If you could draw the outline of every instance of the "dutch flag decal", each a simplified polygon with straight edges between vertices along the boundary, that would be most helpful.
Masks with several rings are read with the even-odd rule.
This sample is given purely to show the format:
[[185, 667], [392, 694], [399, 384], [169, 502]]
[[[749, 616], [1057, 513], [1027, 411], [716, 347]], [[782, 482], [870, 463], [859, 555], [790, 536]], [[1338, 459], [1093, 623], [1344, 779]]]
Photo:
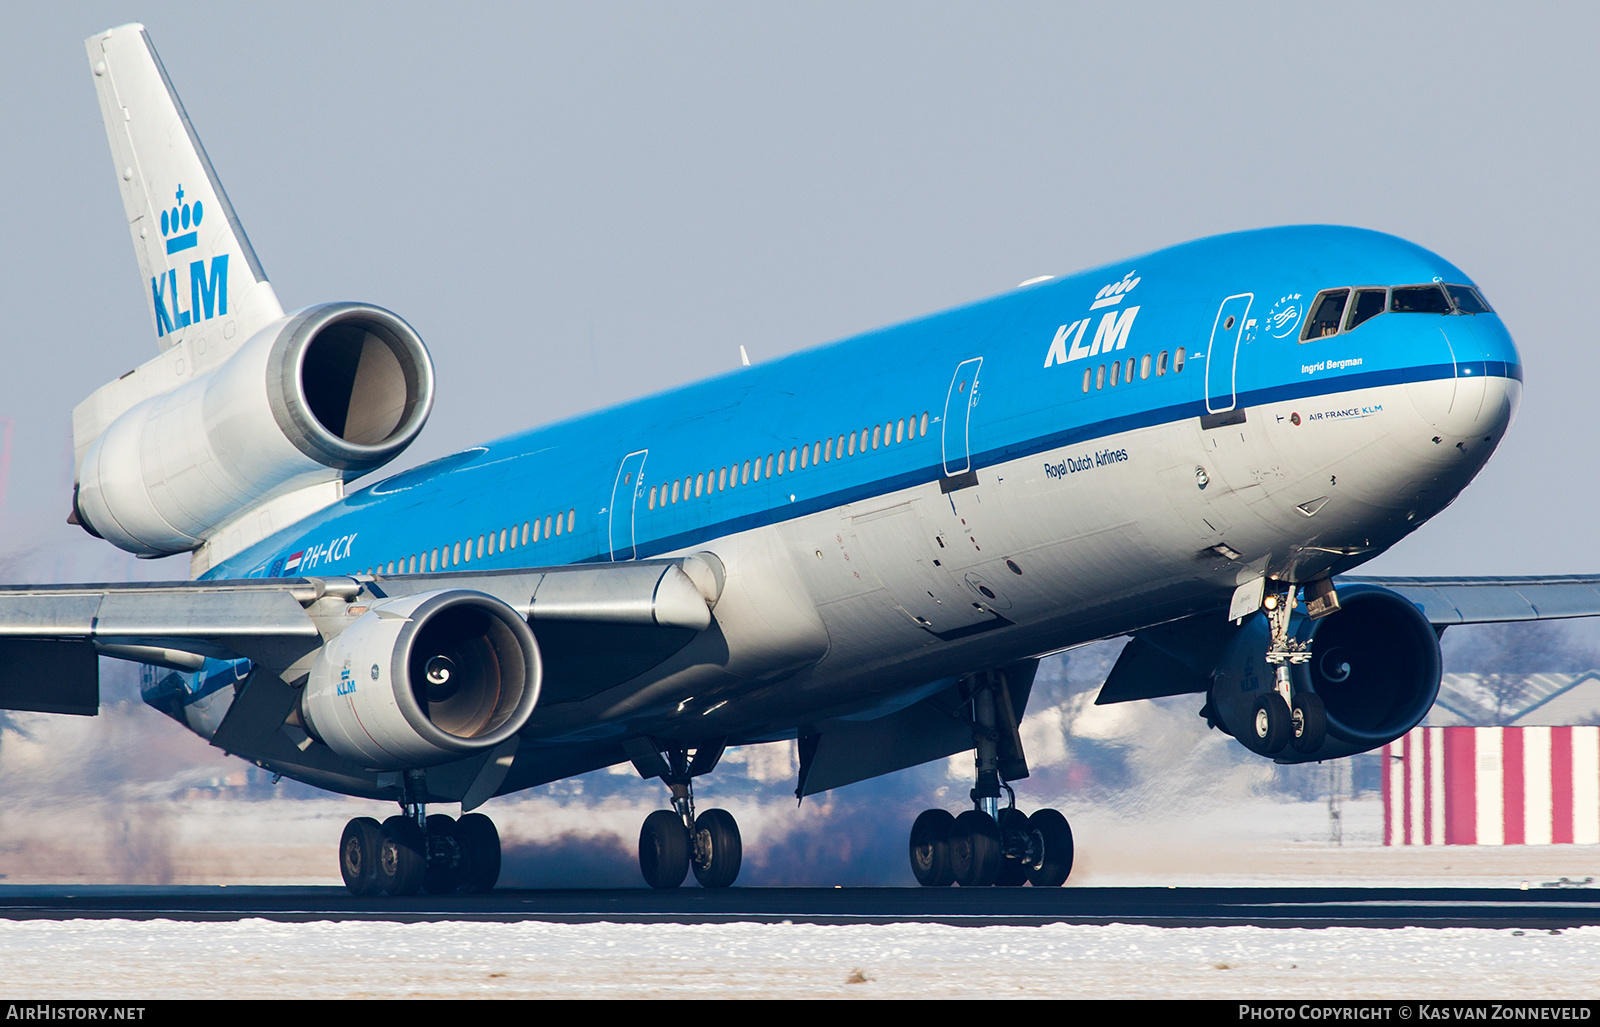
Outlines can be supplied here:
[[296, 570], [300, 567], [304, 554], [303, 550], [289, 556], [284, 565], [284, 571], [288, 572]]

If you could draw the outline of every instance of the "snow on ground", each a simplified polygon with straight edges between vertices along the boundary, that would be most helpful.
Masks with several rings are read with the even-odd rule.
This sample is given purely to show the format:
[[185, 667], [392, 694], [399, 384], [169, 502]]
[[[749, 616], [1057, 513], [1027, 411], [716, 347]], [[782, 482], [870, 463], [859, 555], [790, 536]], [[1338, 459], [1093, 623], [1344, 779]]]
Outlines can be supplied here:
[[1593, 998], [1600, 964], [1600, 927], [1560, 932], [1410, 928], [1394, 930], [1217, 928], [1175, 929], [1125, 925], [1020, 927], [725, 925], [376, 924], [352, 923], [0, 922], [0, 983], [9, 994], [36, 998], [693, 998], [716, 997], [803, 998]]

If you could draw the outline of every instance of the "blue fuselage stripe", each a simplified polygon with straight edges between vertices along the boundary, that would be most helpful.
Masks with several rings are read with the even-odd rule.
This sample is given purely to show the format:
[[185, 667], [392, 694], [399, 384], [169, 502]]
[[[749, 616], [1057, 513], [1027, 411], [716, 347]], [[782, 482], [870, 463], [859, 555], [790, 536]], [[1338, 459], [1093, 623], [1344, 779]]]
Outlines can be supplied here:
[[[642, 558], [673, 552], [723, 536], [788, 521], [826, 510], [938, 481], [943, 477], [942, 465], [933, 465], [870, 480], [845, 488], [696, 527], [690, 531], [636, 541], [637, 555]], [[1480, 360], [1470, 364], [1438, 364], [1353, 374], [1336, 379], [1338, 388], [1328, 389], [1330, 380], [1297, 382], [1239, 394], [1237, 408], [1243, 409], [1299, 399], [1327, 398], [1358, 390], [1471, 375], [1523, 380], [1520, 365]], [[1112, 417], [971, 455], [972, 469], [981, 470], [1015, 460], [1128, 432], [1205, 416], [1207, 412], [1205, 401], [1195, 401]], [[609, 561], [610, 553], [597, 553], [580, 562]]]

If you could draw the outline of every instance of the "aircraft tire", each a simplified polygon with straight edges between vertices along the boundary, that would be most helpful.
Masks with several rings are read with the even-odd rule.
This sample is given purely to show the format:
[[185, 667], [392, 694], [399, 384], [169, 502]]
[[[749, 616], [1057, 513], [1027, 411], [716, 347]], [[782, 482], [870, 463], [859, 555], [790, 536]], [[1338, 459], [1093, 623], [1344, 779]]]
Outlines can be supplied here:
[[1054, 809], [1040, 809], [1028, 818], [1028, 825], [1041, 849], [1037, 863], [1027, 867], [1027, 878], [1034, 887], [1061, 887], [1070, 875], [1074, 860], [1074, 841], [1069, 823], [1061, 813]]
[[1250, 723], [1243, 739], [1251, 750], [1262, 755], [1273, 755], [1283, 750], [1288, 743], [1291, 732], [1290, 712], [1287, 705], [1277, 692], [1271, 692], [1258, 698], [1255, 703]]
[[1291, 745], [1300, 753], [1314, 753], [1322, 747], [1326, 737], [1326, 716], [1325, 707], [1320, 697], [1313, 693], [1305, 692], [1296, 696], [1291, 711]]
[[420, 890], [427, 866], [426, 839], [421, 828], [409, 818], [397, 815], [389, 818], [382, 823], [377, 874], [385, 894], [391, 896], [413, 895]]
[[739, 872], [742, 859], [742, 842], [735, 818], [726, 810], [714, 808], [704, 811], [696, 817], [692, 842], [691, 866], [697, 880], [703, 888], [726, 888], [733, 884]]
[[955, 818], [950, 837], [950, 860], [956, 883], [963, 887], [987, 887], [994, 885], [1003, 861], [999, 828], [995, 820], [986, 813], [978, 810], [967, 810]]
[[382, 893], [382, 885], [378, 878], [379, 849], [381, 845], [381, 828], [378, 822], [369, 816], [351, 819], [345, 828], [340, 843], [340, 870], [346, 887], [354, 896], [374, 896]]
[[950, 835], [955, 818], [944, 809], [929, 809], [920, 814], [914, 823], [910, 833], [909, 852], [913, 873], [919, 884], [925, 887], [947, 887], [955, 882], [950, 862]]
[[639, 858], [640, 868], [645, 880], [654, 889], [669, 889], [679, 887], [687, 877], [690, 861], [690, 847], [688, 833], [679, 814], [670, 810], [658, 810], [648, 815], [642, 826], [639, 845]]
[[483, 814], [471, 813], [462, 816], [454, 825], [454, 834], [461, 856], [458, 886], [462, 891], [470, 893], [486, 893], [494, 889], [502, 868], [502, 846], [497, 830], [492, 820]]
[[431, 814], [426, 819], [426, 867], [423, 877], [422, 890], [429, 894], [448, 894], [454, 892], [460, 884], [463, 869], [459, 847], [455, 840], [455, 819], [445, 814]]
[[999, 810], [998, 825], [1002, 841], [1002, 856], [1000, 868], [994, 881], [996, 887], [1019, 887], [1027, 883], [1027, 867], [1023, 860], [1023, 851], [1030, 833], [1029, 818], [1014, 806]]

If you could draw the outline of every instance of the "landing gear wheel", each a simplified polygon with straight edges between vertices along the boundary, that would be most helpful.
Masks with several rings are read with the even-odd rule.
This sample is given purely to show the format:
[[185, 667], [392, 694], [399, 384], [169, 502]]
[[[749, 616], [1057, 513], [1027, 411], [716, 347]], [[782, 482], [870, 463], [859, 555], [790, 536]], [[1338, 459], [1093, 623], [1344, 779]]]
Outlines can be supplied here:
[[1041, 808], [1028, 818], [1028, 827], [1039, 850], [1032, 858], [1026, 869], [1027, 878], [1034, 887], [1059, 887], [1064, 884], [1070, 873], [1074, 859], [1074, 841], [1068, 821], [1058, 810]]
[[1296, 696], [1291, 711], [1291, 744], [1296, 751], [1309, 754], [1318, 751], [1322, 746], [1326, 736], [1326, 716], [1324, 704], [1315, 693], [1305, 692]]
[[493, 821], [482, 813], [468, 813], [454, 823], [454, 837], [458, 847], [460, 862], [458, 883], [461, 890], [470, 893], [484, 893], [493, 890], [500, 874], [502, 863], [501, 842]]
[[696, 817], [691, 840], [691, 865], [697, 880], [703, 888], [725, 888], [731, 885], [738, 875], [742, 858], [742, 844], [735, 818], [724, 809], [705, 810]]
[[375, 819], [368, 817], [354, 818], [346, 825], [340, 843], [340, 869], [346, 887], [354, 896], [372, 896], [382, 893], [382, 885], [378, 878], [379, 851], [381, 844], [381, 827]]
[[403, 816], [394, 816], [382, 823], [377, 875], [385, 894], [391, 896], [403, 896], [415, 894], [421, 887], [427, 867], [426, 838], [421, 828], [413, 821]]
[[1291, 729], [1290, 713], [1286, 703], [1278, 693], [1271, 692], [1257, 699], [1244, 739], [1248, 747], [1259, 754], [1272, 755], [1282, 751], [1288, 743]]
[[918, 816], [911, 830], [909, 848], [910, 861], [914, 876], [920, 885], [927, 887], [947, 887], [955, 881], [950, 861], [950, 836], [955, 818], [944, 809], [928, 809]]
[[429, 894], [448, 894], [454, 892], [460, 884], [462, 867], [459, 846], [455, 838], [455, 819], [445, 814], [431, 814], [426, 819], [427, 865], [423, 876], [422, 889]]
[[986, 887], [994, 884], [1002, 863], [1000, 831], [994, 819], [984, 812], [968, 809], [955, 818], [950, 837], [950, 860], [956, 883], [964, 887]]
[[1028, 817], [1012, 806], [999, 811], [998, 824], [1002, 842], [1002, 857], [1000, 869], [994, 881], [995, 886], [1006, 887], [1019, 887], [1027, 883], [1027, 867], [1024, 861], [1030, 833]]
[[681, 818], [676, 812], [668, 810], [656, 810], [645, 819], [641, 832], [639, 846], [639, 858], [640, 868], [645, 880], [652, 888], [663, 889], [675, 888], [682, 884], [688, 872], [690, 861], [690, 847], [688, 833]]

